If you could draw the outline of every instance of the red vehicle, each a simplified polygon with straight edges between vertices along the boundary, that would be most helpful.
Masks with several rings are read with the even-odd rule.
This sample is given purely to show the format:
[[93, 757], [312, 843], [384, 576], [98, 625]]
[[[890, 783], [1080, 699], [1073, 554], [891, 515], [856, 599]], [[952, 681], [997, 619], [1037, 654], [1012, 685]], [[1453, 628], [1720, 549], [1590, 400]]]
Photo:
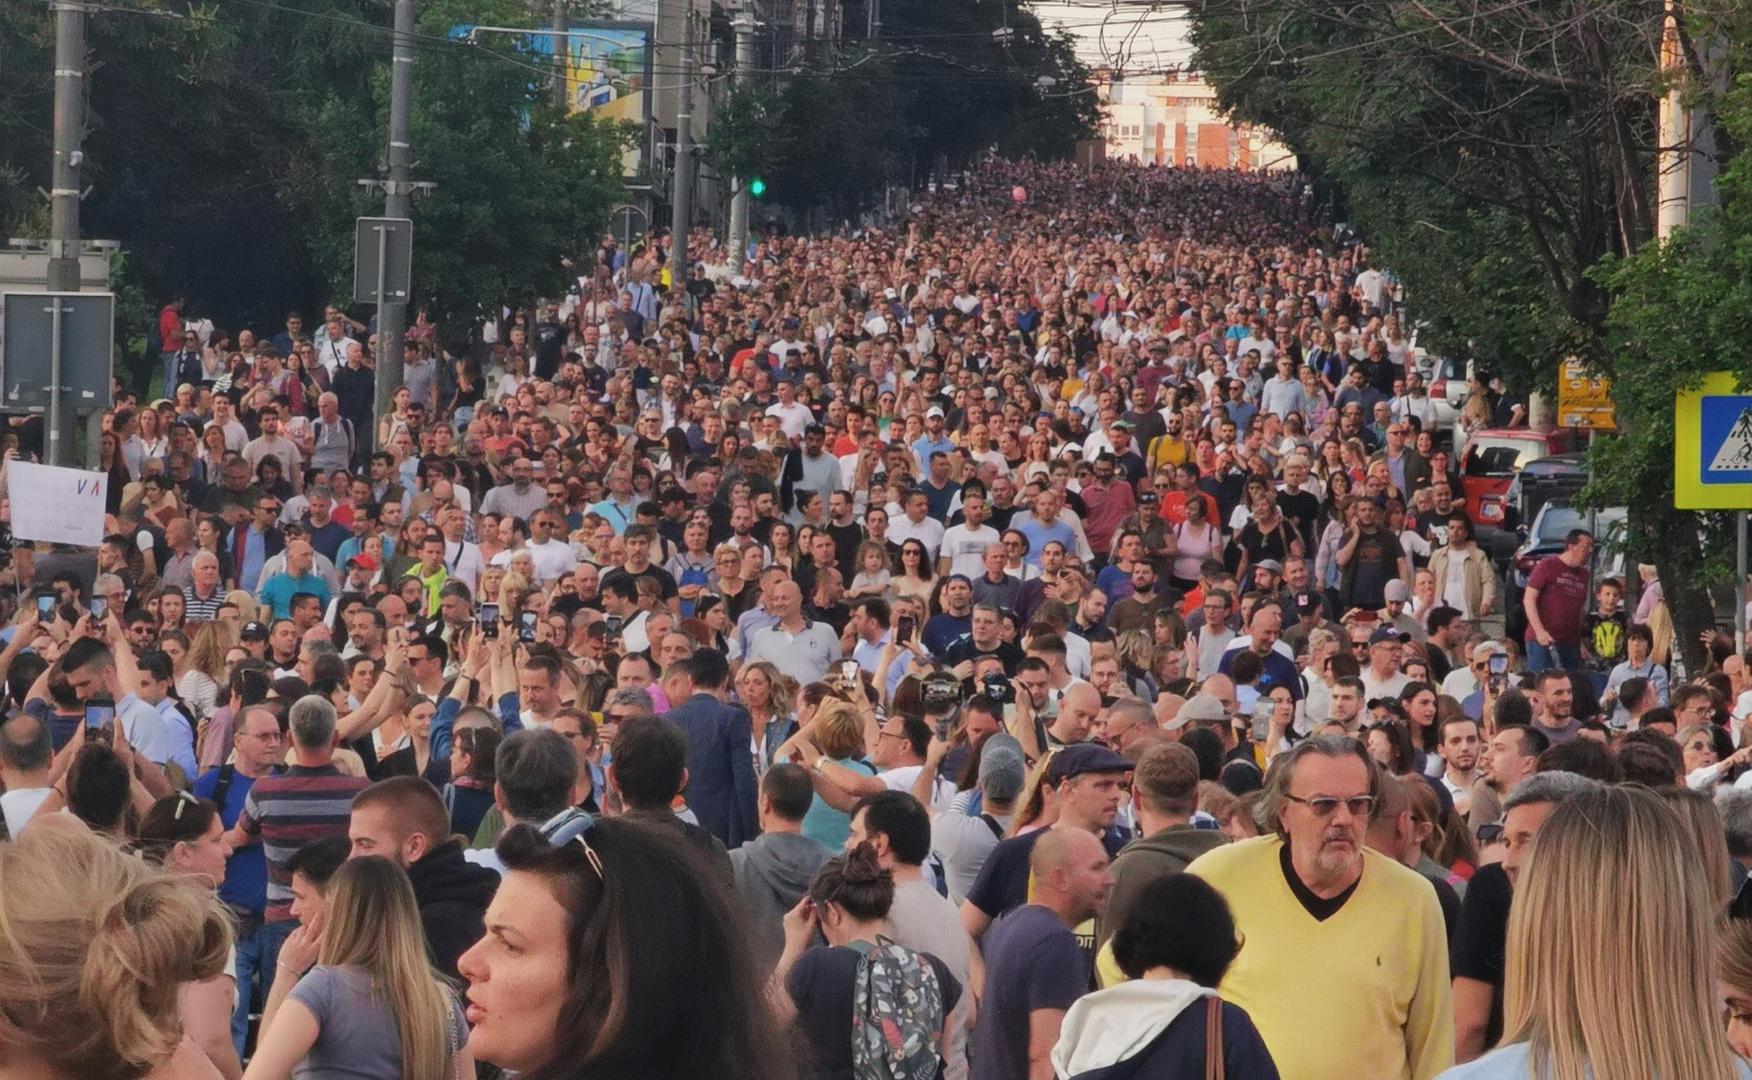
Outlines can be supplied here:
[[1478, 529], [1508, 530], [1514, 527], [1507, 498], [1511, 485], [1523, 466], [1529, 462], [1579, 448], [1583, 441], [1577, 429], [1489, 428], [1476, 431], [1468, 438], [1459, 462], [1464, 489], [1466, 510]]

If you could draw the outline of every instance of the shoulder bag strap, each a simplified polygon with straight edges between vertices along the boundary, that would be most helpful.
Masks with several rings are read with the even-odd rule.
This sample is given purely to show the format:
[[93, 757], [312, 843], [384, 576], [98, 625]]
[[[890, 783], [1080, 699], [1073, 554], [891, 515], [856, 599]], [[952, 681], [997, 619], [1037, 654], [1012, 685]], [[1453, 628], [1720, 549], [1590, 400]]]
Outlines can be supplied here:
[[213, 802], [222, 812], [225, 806], [229, 791], [232, 785], [236, 766], [232, 763], [228, 762], [221, 765], [216, 781], [213, 797]]
[[1222, 998], [1213, 992], [1207, 999], [1206, 1048], [1206, 1065], [1205, 1074], [1206, 1080], [1224, 1080], [1226, 1072], [1223, 1045]]

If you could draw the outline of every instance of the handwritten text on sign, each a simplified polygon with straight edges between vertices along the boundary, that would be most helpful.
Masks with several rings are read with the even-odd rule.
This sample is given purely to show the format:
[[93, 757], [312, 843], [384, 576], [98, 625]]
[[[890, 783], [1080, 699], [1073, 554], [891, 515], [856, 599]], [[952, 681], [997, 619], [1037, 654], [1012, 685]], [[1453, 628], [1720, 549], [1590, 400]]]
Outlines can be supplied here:
[[69, 468], [54, 467], [13, 460], [6, 469], [12, 533], [19, 539], [47, 541], [95, 548], [102, 543], [109, 479], [105, 474]]

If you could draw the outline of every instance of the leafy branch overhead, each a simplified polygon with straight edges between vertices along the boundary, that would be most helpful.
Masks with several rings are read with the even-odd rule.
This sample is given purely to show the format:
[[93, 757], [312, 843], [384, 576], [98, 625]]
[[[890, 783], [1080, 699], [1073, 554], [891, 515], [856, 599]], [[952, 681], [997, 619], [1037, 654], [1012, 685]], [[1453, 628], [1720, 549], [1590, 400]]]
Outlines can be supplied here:
[[1751, 134], [1746, 89], [1752, 8], [1727, 0], [1677, 4], [1679, 81], [1710, 146], [1722, 148], [1721, 211], [1703, 214], [1668, 247], [1656, 243], [1660, 99], [1671, 83], [1660, 67], [1664, 6], [1635, 0], [1386, 0], [1363, 9], [1342, 0], [1204, 0], [1191, 6], [1195, 63], [1218, 87], [1220, 103], [1240, 118], [1275, 129], [1297, 153], [1336, 212], [1369, 239], [1377, 261], [1401, 276], [1420, 346], [1471, 361], [1518, 392], [1554, 389], [1559, 360], [1577, 355], [1614, 380], [1620, 435], [1595, 445], [1593, 500], [1630, 507], [1632, 557], [1656, 561], [1685, 643], [1714, 617], [1701, 585], [1722, 580], [1733, 537], [1720, 516], [1673, 512], [1673, 394], [1708, 370], [1752, 372], [1745, 250], [1752, 249], [1745, 162], [1735, 154]]

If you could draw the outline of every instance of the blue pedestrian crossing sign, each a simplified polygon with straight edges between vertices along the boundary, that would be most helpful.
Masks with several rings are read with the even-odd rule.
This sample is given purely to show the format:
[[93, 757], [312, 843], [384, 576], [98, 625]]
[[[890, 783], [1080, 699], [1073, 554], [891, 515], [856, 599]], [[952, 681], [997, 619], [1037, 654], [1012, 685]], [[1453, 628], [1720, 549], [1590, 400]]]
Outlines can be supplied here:
[[1679, 393], [1676, 400], [1675, 505], [1682, 509], [1752, 510], [1752, 388], [1740, 389], [1740, 376], [1720, 371], [1707, 376], [1699, 390]]

